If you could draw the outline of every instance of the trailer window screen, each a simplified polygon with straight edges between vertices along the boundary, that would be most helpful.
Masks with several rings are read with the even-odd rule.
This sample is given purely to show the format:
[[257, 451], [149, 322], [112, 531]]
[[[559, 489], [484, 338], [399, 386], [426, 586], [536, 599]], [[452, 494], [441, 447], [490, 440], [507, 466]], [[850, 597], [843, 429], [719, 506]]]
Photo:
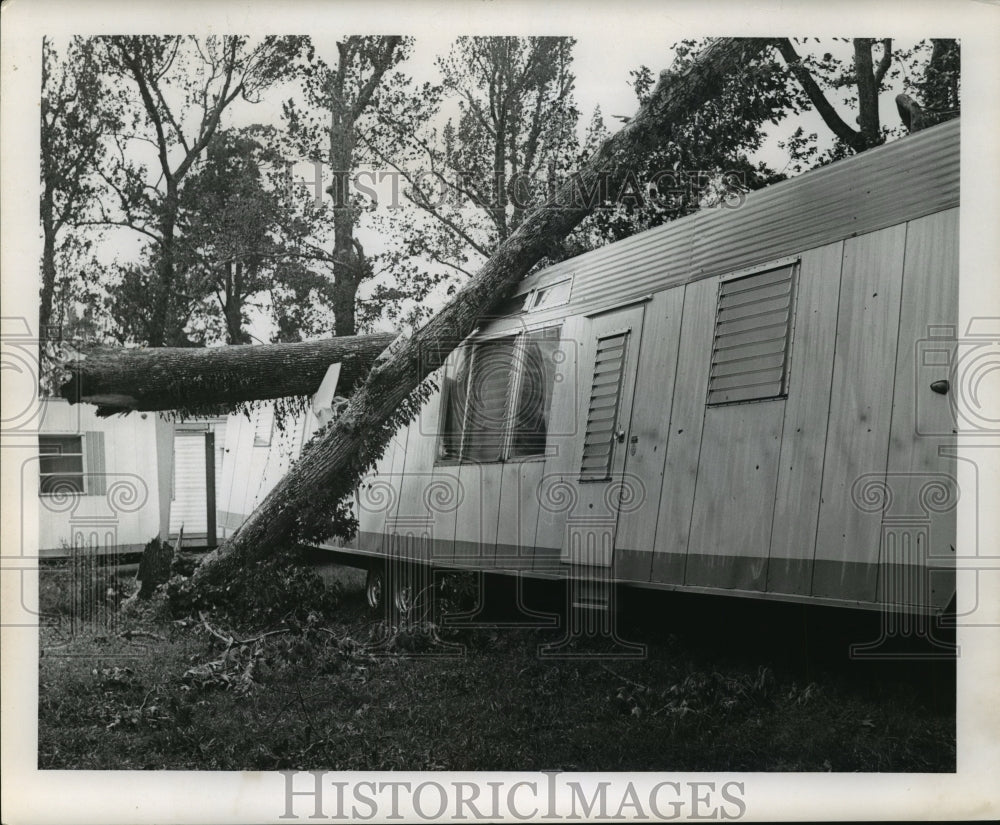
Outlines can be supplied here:
[[514, 364], [515, 339], [511, 337], [478, 344], [474, 350], [469, 384], [463, 457], [475, 461], [495, 461], [501, 458], [508, 416], [509, 397]]
[[598, 338], [594, 372], [589, 403], [581, 469], [581, 480], [605, 480], [610, 476], [613, 451], [613, 441], [618, 417], [628, 335], [626, 331]]
[[439, 455], [440, 459], [489, 462], [544, 454], [547, 434], [559, 339], [557, 327], [476, 343], [460, 351], [453, 375], [444, 381], [444, 424]]
[[41, 495], [54, 495], [85, 492], [82, 437], [78, 435], [39, 435], [40, 466], [39, 467], [40, 491]]
[[794, 266], [790, 265], [721, 283], [719, 295], [708, 394], [708, 405], [776, 398], [785, 393], [793, 300]]

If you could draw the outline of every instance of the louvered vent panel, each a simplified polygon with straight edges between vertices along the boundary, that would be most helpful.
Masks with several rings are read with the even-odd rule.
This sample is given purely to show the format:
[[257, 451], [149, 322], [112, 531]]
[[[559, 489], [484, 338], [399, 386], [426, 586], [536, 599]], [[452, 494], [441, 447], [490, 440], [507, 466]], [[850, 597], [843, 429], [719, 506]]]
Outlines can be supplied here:
[[756, 400], [781, 396], [784, 392], [793, 303], [794, 266], [788, 266], [721, 283], [717, 313], [708, 398], [709, 404]]
[[596, 480], [609, 478], [613, 451], [613, 439], [619, 409], [622, 379], [628, 336], [627, 331], [598, 339], [594, 373], [589, 404], [581, 470], [582, 480]]

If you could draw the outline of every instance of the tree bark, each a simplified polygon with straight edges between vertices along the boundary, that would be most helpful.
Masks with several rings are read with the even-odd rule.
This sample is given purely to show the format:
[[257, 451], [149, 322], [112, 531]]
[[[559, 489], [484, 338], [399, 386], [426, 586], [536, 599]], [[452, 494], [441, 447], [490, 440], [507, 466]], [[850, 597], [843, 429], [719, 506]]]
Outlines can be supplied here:
[[855, 74], [858, 93], [859, 115], [858, 121], [866, 148], [876, 145], [881, 142], [880, 126], [878, 108], [878, 85], [876, 81], [872, 57], [872, 38], [856, 38], [854, 42], [855, 60]]
[[[42, 276], [42, 284], [40, 292], [39, 327], [39, 338], [41, 342], [47, 341], [51, 320], [57, 272], [55, 263], [56, 235], [50, 211], [47, 218], [45, 214], [46, 206], [43, 198], [43, 253], [41, 270]], [[51, 209], [51, 198], [47, 206]]]
[[169, 348], [123, 349], [100, 347], [85, 350], [74, 359], [64, 361], [62, 367], [70, 372], [71, 378], [60, 387], [60, 395], [73, 403], [83, 402], [97, 405], [97, 415], [104, 416], [136, 410], [158, 410], [213, 411], [250, 401], [309, 395], [315, 392], [332, 362], [342, 363], [337, 393], [347, 396], [366, 375], [375, 359], [394, 338], [391, 333], [282, 344], [201, 348]]
[[594, 207], [574, 195], [591, 190], [600, 176], [605, 174], [614, 192], [632, 171], [627, 159], [648, 151], [670, 138], [674, 123], [684, 119], [721, 91], [724, 80], [775, 41], [768, 39], [720, 39], [710, 43], [684, 72], [663, 72], [649, 100], [619, 132], [604, 143], [573, 179], [563, 184], [550, 201], [534, 211], [441, 311], [416, 333], [378, 362], [341, 414], [317, 440], [309, 444], [292, 470], [281, 480], [232, 538], [204, 558], [192, 577], [192, 587], [204, 587], [239, 574], [240, 569], [292, 542], [318, 540], [335, 534], [348, 535], [356, 526], [342, 507], [363, 474], [378, 459], [398, 425], [413, 417], [419, 409], [427, 376], [440, 366], [450, 350], [474, 330], [477, 319], [505, 296], [555, 244], [561, 241]]

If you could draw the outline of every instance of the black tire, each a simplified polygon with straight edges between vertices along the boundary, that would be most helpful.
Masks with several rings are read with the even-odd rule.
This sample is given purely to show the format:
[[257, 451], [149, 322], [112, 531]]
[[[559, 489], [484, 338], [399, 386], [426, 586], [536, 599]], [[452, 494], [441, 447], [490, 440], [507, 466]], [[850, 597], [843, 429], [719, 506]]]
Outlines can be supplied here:
[[375, 564], [369, 567], [365, 587], [365, 595], [366, 601], [370, 609], [374, 611], [382, 610], [385, 604], [387, 587], [384, 566], [380, 564]]
[[408, 616], [413, 609], [414, 603], [414, 589], [412, 577], [404, 573], [401, 575], [397, 575], [392, 582], [392, 588], [393, 607], [397, 614], [403, 617]]

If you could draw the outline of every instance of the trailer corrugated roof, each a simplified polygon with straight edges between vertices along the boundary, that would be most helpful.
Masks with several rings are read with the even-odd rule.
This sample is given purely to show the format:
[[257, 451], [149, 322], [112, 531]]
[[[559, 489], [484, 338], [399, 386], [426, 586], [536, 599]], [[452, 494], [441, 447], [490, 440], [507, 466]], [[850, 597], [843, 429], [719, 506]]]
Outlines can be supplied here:
[[613, 304], [682, 283], [771, 261], [852, 236], [870, 232], [959, 205], [960, 120], [955, 119], [786, 181], [749, 193], [743, 205], [735, 209], [708, 209], [557, 264], [524, 280], [534, 286], [574, 273], [572, 304], [598, 302]]

